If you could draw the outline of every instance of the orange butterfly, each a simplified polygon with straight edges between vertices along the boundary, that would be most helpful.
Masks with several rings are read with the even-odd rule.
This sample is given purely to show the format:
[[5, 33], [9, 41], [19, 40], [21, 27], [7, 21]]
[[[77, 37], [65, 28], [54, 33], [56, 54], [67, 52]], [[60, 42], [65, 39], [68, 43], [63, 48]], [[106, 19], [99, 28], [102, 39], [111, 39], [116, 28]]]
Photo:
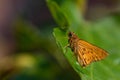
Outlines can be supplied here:
[[76, 36], [73, 32], [69, 32], [68, 34], [69, 40], [68, 39], [69, 45], [69, 46], [74, 53], [79, 63], [82, 67], [85, 67], [91, 63], [91, 62], [98, 61], [105, 58], [108, 54], [105, 50], [99, 48], [83, 40], [79, 39], [77, 35]]

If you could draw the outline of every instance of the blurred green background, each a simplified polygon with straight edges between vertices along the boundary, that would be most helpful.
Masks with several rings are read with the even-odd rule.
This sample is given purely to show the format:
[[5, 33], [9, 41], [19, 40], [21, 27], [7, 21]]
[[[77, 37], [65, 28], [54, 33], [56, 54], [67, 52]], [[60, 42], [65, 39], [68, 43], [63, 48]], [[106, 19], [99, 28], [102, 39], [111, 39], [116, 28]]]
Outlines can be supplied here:
[[[0, 80], [120, 80], [120, 58], [119, 60], [120, 54], [120, 26], [120, 0], [1, 0], [0, 3], [0, 41]], [[109, 55], [105, 60], [98, 62], [94, 63], [90, 65], [84, 69], [78, 64], [73, 54], [69, 48], [65, 54], [66, 49], [64, 47], [68, 44], [67, 31], [69, 30], [75, 32], [80, 38], [85, 40], [98, 46], [108, 51]]]

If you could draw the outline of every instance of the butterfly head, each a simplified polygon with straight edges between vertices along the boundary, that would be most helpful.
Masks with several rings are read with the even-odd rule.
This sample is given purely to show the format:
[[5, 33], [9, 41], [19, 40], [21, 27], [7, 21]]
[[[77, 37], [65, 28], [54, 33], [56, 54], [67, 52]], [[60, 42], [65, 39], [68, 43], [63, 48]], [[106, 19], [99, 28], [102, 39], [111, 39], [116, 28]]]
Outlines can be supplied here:
[[69, 32], [68, 35], [69, 38], [76, 38], [77, 37], [74, 32]]
[[73, 36], [73, 32], [69, 32], [68, 35], [69, 38]]

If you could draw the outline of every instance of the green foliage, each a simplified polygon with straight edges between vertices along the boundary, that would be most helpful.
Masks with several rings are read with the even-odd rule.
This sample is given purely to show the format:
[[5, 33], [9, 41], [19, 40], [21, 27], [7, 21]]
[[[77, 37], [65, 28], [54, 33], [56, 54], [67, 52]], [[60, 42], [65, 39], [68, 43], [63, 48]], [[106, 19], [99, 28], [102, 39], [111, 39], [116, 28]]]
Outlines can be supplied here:
[[[80, 14], [77, 13], [80, 12], [76, 9], [75, 4], [76, 3], [72, 3], [69, 1], [64, 1], [62, 5], [59, 5], [61, 10], [64, 13], [66, 13], [67, 17], [66, 17], [69, 23], [69, 30], [75, 32], [79, 37], [80, 38], [87, 41], [104, 49], [109, 52], [109, 56], [103, 60], [91, 64], [85, 68], [82, 68], [77, 62], [73, 52], [69, 49], [71, 48], [65, 48], [65, 45], [66, 47], [68, 43], [68, 39], [67, 32], [59, 28], [55, 28], [53, 32], [53, 34], [56, 40], [56, 42], [61, 49], [62, 49], [63, 53], [71, 65], [77, 73], [78, 73], [82, 80], [120, 80], [119, 72], [120, 70], [120, 53], [119, 47], [120, 49], [120, 42], [119, 44], [120, 39], [120, 35], [119, 37], [120, 31], [120, 20], [115, 16], [109, 16], [103, 19], [99, 20], [95, 22], [87, 22], [82, 18]], [[50, 7], [52, 6], [54, 5], [52, 5], [48, 3]], [[60, 19], [59, 24], [62, 24], [61, 21]], [[63, 27], [61, 26], [60, 26], [58, 27]], [[56, 4], [58, 7], [57, 3]], [[58, 17], [57, 19], [59, 19]], [[70, 7], [71, 6], [73, 7]]]
[[[68, 27], [69, 25], [68, 21], [64, 12], [62, 12], [62, 11], [58, 5], [54, 2], [48, 0], [48, 6], [52, 13], [54, 18], [58, 24], [60, 26], [61, 26], [62, 29], [67, 29], [67, 25]], [[51, 7], [51, 5], [52, 5], [52, 6]]]
[[[18, 74], [15, 73], [16, 76], [12, 75], [11, 75], [6, 78], [11, 78], [13, 80], [30, 80], [28, 79], [35, 80], [78, 80], [79, 76], [78, 78], [78, 75], [73, 74], [76, 72], [72, 71], [71, 72], [71, 67], [70, 69], [66, 68], [66, 63], [64, 58], [63, 60], [63, 55], [59, 53], [61, 53], [61, 52], [58, 48], [55, 42], [54, 38], [52, 34], [52, 28], [51, 30], [48, 26], [47, 29], [48, 30], [39, 30], [36, 26], [32, 25], [20, 18], [21, 19], [16, 20], [15, 27], [16, 25], [16, 40], [17, 46], [16, 44], [17, 51], [17, 55], [15, 55], [15, 57], [16, 59], [14, 64], [19, 68], [22, 68]], [[68, 69], [65, 71], [64, 69]], [[60, 66], [61, 64], [62, 66], [62, 67]], [[64, 68], [63, 70], [63, 66]], [[76, 75], [77, 77], [75, 77]]]

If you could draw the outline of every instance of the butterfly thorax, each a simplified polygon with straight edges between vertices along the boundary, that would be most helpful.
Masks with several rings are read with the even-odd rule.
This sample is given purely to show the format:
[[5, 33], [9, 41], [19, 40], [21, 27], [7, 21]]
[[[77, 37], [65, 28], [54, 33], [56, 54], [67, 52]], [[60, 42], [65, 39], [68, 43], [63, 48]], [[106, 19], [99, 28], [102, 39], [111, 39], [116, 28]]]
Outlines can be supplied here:
[[78, 41], [80, 40], [74, 33], [70, 32], [69, 35], [69, 40], [68, 38], [69, 45], [72, 50], [73, 51], [76, 46]]

